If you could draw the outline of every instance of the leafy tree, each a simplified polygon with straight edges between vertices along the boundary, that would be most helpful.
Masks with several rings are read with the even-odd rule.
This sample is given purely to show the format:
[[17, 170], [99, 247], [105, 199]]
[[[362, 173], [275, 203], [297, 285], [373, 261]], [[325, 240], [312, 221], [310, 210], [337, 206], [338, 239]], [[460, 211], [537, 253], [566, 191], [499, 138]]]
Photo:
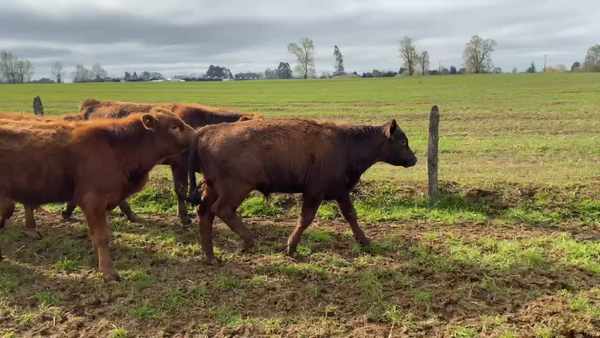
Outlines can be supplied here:
[[495, 67], [493, 72], [495, 73], [493, 74], [501, 74], [502, 72], [502, 68], [499, 67]]
[[596, 44], [598, 45], [591, 46], [588, 50], [583, 67], [584, 71], [595, 72], [600, 72], [600, 45]]
[[450, 72], [447, 68], [443, 67], [442, 66], [441, 73], [443, 75], [449, 75], [450, 73]]
[[278, 79], [291, 79], [292, 77], [292, 71], [290, 66], [289, 63], [285, 62], [280, 62], [280, 63], [276, 71]]
[[404, 63], [404, 67], [408, 70], [408, 75], [411, 76], [414, 74], [416, 66], [417, 65], [419, 56], [417, 47], [414, 41], [410, 37], [405, 36], [403, 40], [400, 40], [400, 46], [399, 48], [400, 56]]
[[131, 80], [131, 78], [132, 78], [130, 73], [126, 72], [125, 71], [124, 80], [127, 81]]
[[137, 73], [134, 71], [132, 78], [132, 80], [138, 80], [139, 79]]
[[581, 67], [581, 66], [580, 62], [576, 61], [576, 63], [575, 61], [571, 67], [571, 72], [574, 72]]
[[231, 72], [228, 68], [218, 66], [210, 65], [206, 73], [207, 78], [208, 77], [227, 78], [231, 78], [233, 77]]
[[277, 70], [273, 70], [269, 68], [265, 70], [265, 78], [268, 79], [276, 79], [278, 78], [277, 74]]
[[315, 72], [314, 57], [314, 45], [312, 40], [307, 38], [303, 38], [299, 40], [299, 44], [295, 43], [290, 43], [288, 46], [288, 51], [296, 56], [298, 64], [295, 68], [296, 72], [306, 79], [310, 76], [314, 76]]
[[150, 72], [146, 71], [143, 71], [141, 74], [141, 79], [145, 81], [149, 81], [151, 77], [151, 76]]
[[457, 74], [457, 70], [456, 67], [452, 66], [450, 68], [450, 74], [454, 75]]
[[489, 72], [492, 67], [492, 62], [491, 55], [496, 45], [496, 41], [492, 39], [488, 39], [484, 40], [475, 34], [466, 46], [463, 53], [463, 57], [467, 70], [471, 73], [476, 73], [476, 74]]
[[529, 73], [536, 73], [536, 67], [534, 62], [532, 60], [532, 62], [529, 68], [527, 68], [526, 72]]
[[345, 71], [343, 61], [343, 56], [337, 45], [334, 46], [334, 51], [333, 55], [335, 56], [336, 61], [334, 69], [334, 75], [344, 75]]
[[512, 71], [513, 74], [516, 74], [518, 72], [517, 67], [514, 67]]

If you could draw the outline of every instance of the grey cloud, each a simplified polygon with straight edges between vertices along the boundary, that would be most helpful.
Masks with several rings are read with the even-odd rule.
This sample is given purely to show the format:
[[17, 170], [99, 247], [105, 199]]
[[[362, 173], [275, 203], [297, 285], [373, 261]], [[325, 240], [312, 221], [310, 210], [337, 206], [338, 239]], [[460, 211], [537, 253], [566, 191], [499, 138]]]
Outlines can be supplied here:
[[173, 0], [166, 2], [133, 0], [128, 2], [71, 0], [58, 3], [38, 0], [0, 2], [0, 49], [8, 49], [19, 55], [36, 61], [37, 76], [46, 76], [52, 61], [61, 61], [68, 68], [79, 62], [89, 66], [96, 61], [102, 63], [112, 75], [120, 75], [126, 70], [145, 70], [162, 71], [167, 74], [202, 72], [211, 64], [225, 65], [235, 72], [276, 67], [279, 61], [296, 62], [286, 49], [287, 44], [305, 36], [315, 41], [317, 71], [331, 71], [333, 67], [332, 45], [337, 44], [345, 55], [346, 70], [362, 72], [376, 68], [397, 70], [400, 66], [397, 49], [397, 41], [406, 34], [417, 40], [420, 48], [429, 50], [432, 65], [461, 66], [462, 50], [472, 35], [477, 34], [485, 38], [494, 38], [498, 42], [493, 63], [507, 70], [515, 66], [524, 69], [534, 58], [538, 64], [543, 61], [543, 54], [549, 54], [549, 64], [564, 63], [568, 68], [573, 61], [581, 60], [590, 45], [598, 43], [600, 6], [593, 6], [597, 0], [581, 0], [574, 7], [559, 0], [518, 1], [514, 0], [404, 1], [379, 0], [369, 1], [350, 0], [289, 2], [271, 0], [239, 1], [231, 0], [211, 1]]

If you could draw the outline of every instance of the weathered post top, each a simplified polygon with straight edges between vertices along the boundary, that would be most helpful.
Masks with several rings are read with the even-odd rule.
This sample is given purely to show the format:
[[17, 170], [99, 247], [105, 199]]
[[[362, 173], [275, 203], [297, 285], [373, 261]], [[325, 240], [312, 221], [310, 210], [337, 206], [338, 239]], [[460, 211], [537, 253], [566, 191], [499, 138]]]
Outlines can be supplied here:
[[36, 96], [33, 101], [33, 106], [34, 114], [37, 115], [44, 115], [44, 109], [41, 100], [42, 99], [38, 96]]
[[430, 199], [434, 202], [438, 202], [439, 198], [438, 165], [438, 154], [439, 132], [439, 122], [440, 116], [438, 106], [436, 105], [432, 107], [429, 119], [428, 157], [428, 191]]

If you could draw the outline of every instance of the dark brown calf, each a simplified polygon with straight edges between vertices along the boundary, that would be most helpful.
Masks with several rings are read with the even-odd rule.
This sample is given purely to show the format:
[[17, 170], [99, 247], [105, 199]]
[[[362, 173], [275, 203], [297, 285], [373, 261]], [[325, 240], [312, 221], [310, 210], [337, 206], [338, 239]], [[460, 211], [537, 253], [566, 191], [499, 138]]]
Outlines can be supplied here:
[[196, 131], [173, 114], [157, 110], [147, 114], [134, 114], [124, 119], [103, 119], [87, 122], [48, 122], [3, 120], [0, 124], [0, 179], [0, 226], [14, 211], [15, 201], [29, 206], [72, 201], [81, 207], [89, 227], [92, 246], [98, 252], [100, 270], [108, 281], [120, 278], [114, 268], [108, 251], [109, 233], [105, 214], [107, 210], [112, 210], [129, 196], [141, 190], [147, 181], [149, 171], [161, 160], [187, 149]]
[[[172, 112], [193, 128], [197, 128], [212, 124], [227, 123], [256, 119], [262, 119], [262, 115], [249, 114], [193, 104], [166, 103], [162, 104], [146, 104], [112, 101], [103, 101], [92, 99], [86, 99], [80, 103], [79, 112], [85, 119], [106, 118], [123, 118], [134, 112], [147, 112], [156, 107], [160, 107]], [[188, 154], [185, 152], [166, 159], [159, 164], [169, 165], [172, 169], [174, 188], [177, 192], [178, 204], [178, 214], [182, 225], [187, 225], [191, 223], [187, 210], [185, 199], [181, 196], [188, 190], [187, 168]], [[120, 206], [121, 210], [125, 213], [130, 221], [135, 221], [139, 218], [134, 214], [125, 200]], [[70, 216], [75, 206], [71, 202], [63, 213], [65, 219]]]
[[[247, 250], [253, 251], [254, 240], [249, 230], [235, 213], [237, 209], [251, 191], [258, 190], [266, 196], [271, 193], [303, 193], [302, 213], [296, 228], [287, 243], [287, 253], [293, 256], [303, 231], [310, 225], [322, 200], [335, 200], [346, 220], [351, 226], [355, 239], [367, 247], [370, 242], [358, 225], [356, 214], [349, 193], [359, 180], [362, 174], [375, 163], [381, 161], [397, 166], [410, 167], [416, 165], [417, 159], [409, 146], [407, 137], [394, 120], [384, 126], [369, 126], [339, 125], [300, 119], [267, 119], [203, 127], [199, 130], [191, 146], [189, 159], [190, 193], [192, 203], [199, 204], [197, 211], [199, 216], [199, 233], [206, 258], [210, 264], [218, 262], [213, 252], [212, 237], [212, 226], [215, 215], [225, 222], [231, 229], [243, 239]], [[201, 172], [204, 178], [203, 197], [199, 198], [196, 188], [195, 172]]]

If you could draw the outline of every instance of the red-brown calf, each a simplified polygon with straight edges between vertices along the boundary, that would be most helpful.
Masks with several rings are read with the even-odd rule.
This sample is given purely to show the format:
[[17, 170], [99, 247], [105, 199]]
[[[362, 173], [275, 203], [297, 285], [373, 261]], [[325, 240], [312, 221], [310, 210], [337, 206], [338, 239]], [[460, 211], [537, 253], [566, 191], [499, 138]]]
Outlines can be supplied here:
[[[227, 123], [256, 119], [262, 119], [262, 115], [237, 112], [219, 108], [208, 107], [195, 104], [179, 103], [145, 104], [104, 100], [86, 99], [80, 103], [79, 113], [87, 119], [106, 118], [123, 118], [134, 112], [148, 112], [156, 106], [172, 112], [193, 128], [197, 128], [212, 124]], [[181, 224], [186, 225], [191, 223], [187, 210], [186, 202], [182, 197], [188, 189], [187, 168], [188, 152], [184, 152], [166, 159], [159, 164], [169, 165], [172, 171], [174, 187], [178, 198], [178, 213]], [[138, 217], [134, 214], [125, 200], [120, 206], [121, 210], [125, 213], [130, 221], [137, 221]], [[71, 202], [63, 213], [63, 218], [68, 218], [75, 207]]]
[[[258, 190], [266, 196], [271, 193], [303, 193], [302, 213], [296, 228], [287, 241], [287, 254], [295, 255], [297, 246], [303, 231], [310, 225], [322, 200], [335, 200], [346, 220], [351, 226], [355, 239], [367, 247], [370, 242], [358, 225], [355, 211], [349, 193], [366, 170], [377, 162], [381, 161], [397, 166], [410, 167], [416, 165], [417, 159], [409, 146], [407, 137], [394, 120], [383, 126], [338, 125], [301, 119], [266, 119], [210, 126], [200, 129], [191, 145], [189, 159], [190, 193], [193, 203], [198, 203], [199, 233], [206, 258], [210, 264], [218, 262], [213, 252], [212, 237], [212, 223], [216, 215], [244, 240], [246, 249], [252, 252], [254, 245], [252, 234], [236, 214], [237, 209], [251, 191]], [[202, 198], [197, 197], [195, 172], [201, 172], [204, 178]]]
[[147, 114], [134, 114], [124, 119], [101, 119], [89, 122], [48, 122], [3, 120], [0, 124], [0, 170], [0, 226], [14, 212], [14, 201], [31, 206], [72, 201], [81, 207], [89, 227], [92, 246], [98, 252], [100, 270], [108, 281], [119, 279], [108, 252], [109, 234], [105, 211], [113, 209], [129, 196], [141, 190], [147, 181], [149, 171], [161, 160], [187, 149], [196, 131], [173, 114], [157, 110]]

